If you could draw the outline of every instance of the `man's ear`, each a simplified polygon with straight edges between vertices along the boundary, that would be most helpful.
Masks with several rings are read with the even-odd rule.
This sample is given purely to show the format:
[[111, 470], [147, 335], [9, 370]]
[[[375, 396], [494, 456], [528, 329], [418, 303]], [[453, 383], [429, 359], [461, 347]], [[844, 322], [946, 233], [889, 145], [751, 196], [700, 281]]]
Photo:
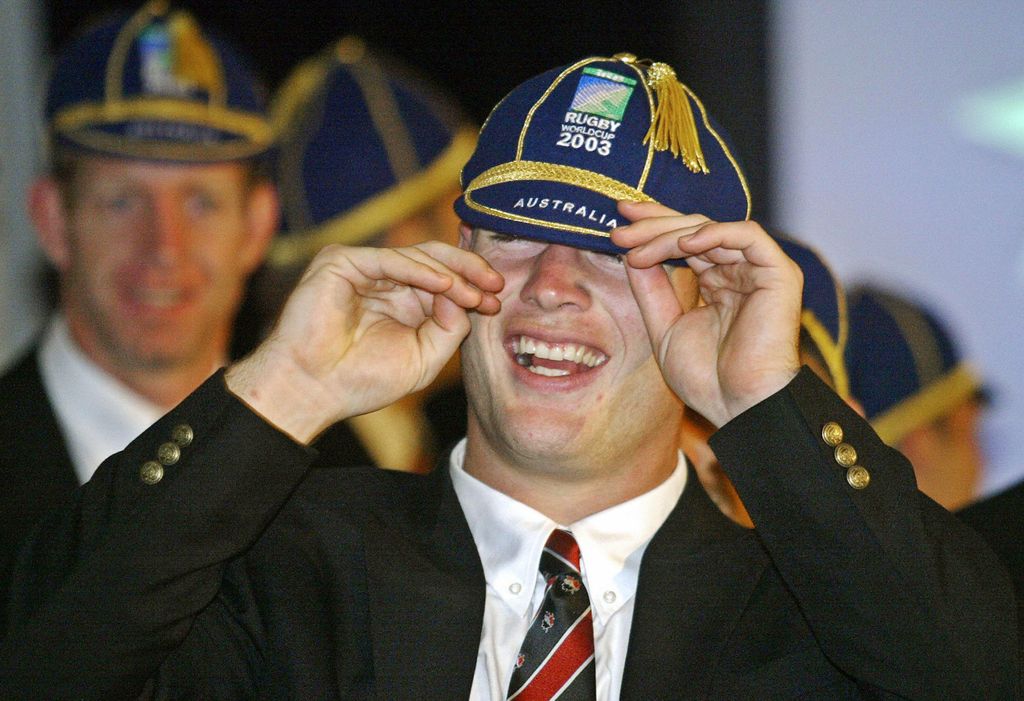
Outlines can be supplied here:
[[473, 241], [473, 230], [469, 225], [464, 222], [459, 222], [459, 247], [466, 250], [471, 250]]
[[68, 213], [64, 194], [55, 180], [49, 176], [34, 181], [28, 190], [27, 201], [27, 209], [34, 226], [40, 246], [51, 264], [59, 271], [65, 271], [70, 265], [70, 247], [68, 237]]
[[275, 187], [268, 182], [261, 182], [252, 186], [248, 196], [246, 213], [248, 238], [241, 252], [243, 267], [248, 272], [252, 272], [264, 260], [271, 241], [278, 228], [280, 213], [279, 199]]

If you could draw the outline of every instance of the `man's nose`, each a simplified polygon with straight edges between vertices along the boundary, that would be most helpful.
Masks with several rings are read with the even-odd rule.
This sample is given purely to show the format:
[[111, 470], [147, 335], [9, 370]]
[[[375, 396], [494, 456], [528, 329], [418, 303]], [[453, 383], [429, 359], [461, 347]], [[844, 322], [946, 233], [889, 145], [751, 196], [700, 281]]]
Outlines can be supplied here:
[[173, 202], [155, 202], [152, 207], [149, 237], [149, 253], [155, 262], [162, 265], [172, 264], [184, 257], [191, 237], [191, 229], [184, 212]]
[[590, 307], [591, 297], [585, 277], [584, 260], [579, 249], [556, 244], [548, 244], [531, 263], [530, 276], [521, 293], [521, 298], [546, 310], [553, 310], [567, 306], [573, 306], [579, 309], [586, 309]]

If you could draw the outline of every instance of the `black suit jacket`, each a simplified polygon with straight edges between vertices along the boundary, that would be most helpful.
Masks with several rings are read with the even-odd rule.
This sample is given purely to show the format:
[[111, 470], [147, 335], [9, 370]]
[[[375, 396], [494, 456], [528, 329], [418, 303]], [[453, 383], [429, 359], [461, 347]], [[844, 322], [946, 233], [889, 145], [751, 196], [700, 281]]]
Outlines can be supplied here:
[[[472, 685], [486, 588], [478, 555], [445, 469], [426, 477], [375, 470], [306, 470], [315, 455], [287, 440], [234, 400], [216, 378], [101, 469], [64, 519], [48, 522], [33, 541], [15, 587], [15, 625], [0, 651], [0, 689], [12, 696], [106, 698], [143, 694], [158, 698], [304, 698], [465, 699]], [[807, 371], [788, 387], [729, 423], [711, 441], [759, 527], [747, 532], [720, 516], [692, 474], [680, 502], [649, 545], [642, 563], [621, 696], [625, 699], [1015, 698], [1020, 676], [1014, 600], [1007, 576], [976, 535], [916, 491], [909, 466]], [[193, 425], [197, 439], [157, 485], [141, 484], [137, 471], [180, 421]], [[868, 489], [853, 490], [819, 433], [825, 420], [839, 421], [873, 477]]]
[[1014, 581], [1019, 597], [1024, 596], [1024, 482], [1015, 485], [999, 493], [978, 501], [958, 511], [957, 515], [981, 535], [999, 556], [1009, 571]]
[[[45, 514], [70, 503], [78, 482], [65, 441], [43, 385], [37, 361], [37, 347], [33, 348], [16, 361], [0, 380], [0, 506], [0, 601], [6, 601], [9, 578], [19, 543]], [[0, 605], [0, 626], [4, 620], [4, 607]]]
[[[0, 522], [0, 631], [5, 629], [9, 582], [19, 545], [45, 515], [68, 508], [79, 483], [64, 436], [42, 380], [38, 362], [38, 346], [34, 346], [18, 359], [0, 379]], [[342, 422], [326, 432], [319, 442], [332, 465], [369, 465], [370, 459], [349, 427]]]

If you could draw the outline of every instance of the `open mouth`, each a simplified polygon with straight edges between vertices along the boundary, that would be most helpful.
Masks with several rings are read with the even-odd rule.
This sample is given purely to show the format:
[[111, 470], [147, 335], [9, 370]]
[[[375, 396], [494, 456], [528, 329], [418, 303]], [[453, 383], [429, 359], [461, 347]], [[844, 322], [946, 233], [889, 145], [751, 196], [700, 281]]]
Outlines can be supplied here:
[[178, 305], [184, 300], [185, 296], [184, 292], [179, 289], [136, 288], [133, 292], [133, 296], [136, 302], [150, 307], [159, 308], [169, 308]]
[[608, 358], [602, 351], [580, 344], [572, 343], [550, 343], [521, 334], [512, 338], [512, 352], [516, 363], [534, 374], [550, 377], [563, 377], [593, 370], [607, 362]]

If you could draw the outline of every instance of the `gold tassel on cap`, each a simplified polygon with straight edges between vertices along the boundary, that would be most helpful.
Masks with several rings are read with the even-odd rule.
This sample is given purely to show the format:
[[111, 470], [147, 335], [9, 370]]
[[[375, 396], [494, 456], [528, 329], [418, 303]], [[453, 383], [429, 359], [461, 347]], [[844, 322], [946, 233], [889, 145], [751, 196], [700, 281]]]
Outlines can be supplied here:
[[223, 98], [225, 91], [222, 69], [215, 49], [203, 36], [198, 26], [189, 14], [182, 12], [176, 12], [170, 16], [167, 24], [174, 52], [174, 73], [176, 78], [196, 87], [203, 89], [214, 99]]
[[700, 145], [693, 113], [682, 85], [677, 81], [675, 71], [665, 63], [656, 62], [651, 64], [647, 72], [646, 83], [656, 94], [656, 102], [650, 128], [643, 140], [644, 145], [651, 140], [656, 150], [670, 150], [674, 156], [681, 158], [692, 173], [709, 173]]

